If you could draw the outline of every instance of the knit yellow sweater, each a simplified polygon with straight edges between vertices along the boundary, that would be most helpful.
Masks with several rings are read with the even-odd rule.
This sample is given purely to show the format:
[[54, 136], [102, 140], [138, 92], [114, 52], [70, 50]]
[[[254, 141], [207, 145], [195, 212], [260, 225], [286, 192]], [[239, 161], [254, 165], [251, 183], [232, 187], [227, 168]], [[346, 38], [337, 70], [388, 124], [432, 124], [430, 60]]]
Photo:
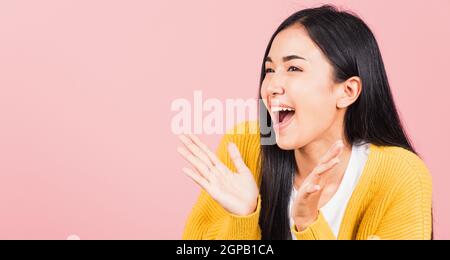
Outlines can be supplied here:
[[[292, 230], [298, 240], [345, 240], [356, 239], [360, 240], [375, 239], [430, 239], [432, 224], [431, 216], [432, 186], [431, 177], [427, 168], [419, 157], [403, 148], [390, 146], [378, 146], [371, 144], [369, 148], [369, 155], [364, 170], [347, 206], [345, 214], [340, 227], [338, 237], [334, 236], [330, 227], [321, 213], [315, 222], [302, 232], [298, 232], [293, 226]], [[237, 216], [229, 213], [210, 197], [205, 191], [202, 191], [188, 219], [182, 239], [227, 239], [255, 240], [261, 238], [261, 232], [258, 221], [261, 209], [261, 202], [260, 198], [256, 211], [248, 216]], [[236, 171], [227, 151], [227, 143], [233, 142], [238, 146], [244, 161], [254, 175], [256, 182], [260, 183], [259, 155], [260, 145], [258, 122], [245, 122], [226, 134], [219, 145], [217, 154], [221, 161], [231, 169]]]

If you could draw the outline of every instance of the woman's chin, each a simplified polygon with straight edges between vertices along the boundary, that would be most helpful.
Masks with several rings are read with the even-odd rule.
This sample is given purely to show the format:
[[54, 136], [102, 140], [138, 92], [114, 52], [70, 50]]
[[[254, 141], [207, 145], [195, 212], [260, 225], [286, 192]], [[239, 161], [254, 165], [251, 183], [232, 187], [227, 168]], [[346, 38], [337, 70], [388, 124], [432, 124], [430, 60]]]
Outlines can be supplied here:
[[283, 150], [293, 150], [297, 148], [299, 133], [296, 126], [295, 118], [288, 126], [286, 126], [282, 129], [277, 129], [275, 130], [276, 136], [276, 142], [279, 148]]
[[296, 149], [296, 146], [294, 140], [292, 140], [287, 136], [277, 136], [276, 141], [278, 147], [283, 150], [291, 150]]

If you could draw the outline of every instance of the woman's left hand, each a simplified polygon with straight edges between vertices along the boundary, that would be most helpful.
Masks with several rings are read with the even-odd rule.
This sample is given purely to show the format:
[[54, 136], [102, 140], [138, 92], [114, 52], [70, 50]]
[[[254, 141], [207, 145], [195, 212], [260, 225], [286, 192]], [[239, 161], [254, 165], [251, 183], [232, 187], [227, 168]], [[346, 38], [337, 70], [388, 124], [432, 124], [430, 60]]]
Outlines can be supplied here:
[[319, 203], [323, 189], [326, 183], [326, 176], [330, 171], [333, 168], [340, 162], [339, 157], [342, 153], [343, 149], [343, 144], [341, 140], [333, 144], [333, 145], [321, 159], [319, 163], [308, 176], [304, 181], [299, 189], [292, 208], [291, 215], [293, 218], [298, 231], [303, 231], [317, 219], [319, 212]]

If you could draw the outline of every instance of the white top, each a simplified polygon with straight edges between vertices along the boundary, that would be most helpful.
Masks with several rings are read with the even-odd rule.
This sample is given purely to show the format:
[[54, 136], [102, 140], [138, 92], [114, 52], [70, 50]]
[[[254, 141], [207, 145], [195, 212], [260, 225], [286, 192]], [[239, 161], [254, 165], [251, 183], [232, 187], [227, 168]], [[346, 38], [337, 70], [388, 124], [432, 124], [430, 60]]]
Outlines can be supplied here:
[[[346, 169], [342, 180], [338, 189], [331, 199], [320, 209], [325, 219], [328, 223], [336, 238], [338, 237], [340, 227], [347, 205], [363, 171], [369, 152], [369, 143], [362, 143], [352, 145], [352, 150], [348, 165]], [[294, 186], [289, 207], [289, 214], [291, 211], [292, 204], [296, 196], [297, 192]], [[290, 216], [290, 226], [292, 227], [294, 224], [293, 218]], [[294, 241], [296, 238], [294, 234], [292, 234]]]

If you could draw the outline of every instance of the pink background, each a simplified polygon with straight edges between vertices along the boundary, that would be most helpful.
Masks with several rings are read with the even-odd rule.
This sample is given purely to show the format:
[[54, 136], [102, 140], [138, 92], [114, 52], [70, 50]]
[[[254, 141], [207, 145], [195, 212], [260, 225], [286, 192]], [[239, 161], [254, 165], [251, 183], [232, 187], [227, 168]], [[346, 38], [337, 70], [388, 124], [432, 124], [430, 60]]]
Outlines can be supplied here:
[[[198, 194], [198, 189], [180, 170], [186, 163], [174, 152], [178, 143], [170, 128], [170, 122], [175, 113], [169, 110], [173, 99], [185, 97], [192, 100], [193, 90], [202, 89], [205, 98], [251, 98], [256, 96], [261, 59], [269, 37], [281, 21], [294, 11], [316, 5], [323, 1], [237, 0], [215, 1], [203, 0], [177, 1], [155, 0], [35, 0], [0, 1], [0, 239], [65, 239], [72, 234], [84, 239], [180, 239], [185, 220]], [[450, 239], [450, 175], [448, 170], [450, 137], [450, 88], [448, 81], [450, 62], [450, 0], [406, 1], [348, 1], [332, 2], [356, 11], [373, 29], [379, 41], [397, 103], [408, 130], [434, 177], [435, 234], [438, 239]], [[220, 135], [201, 136], [213, 148], [217, 145]]]

